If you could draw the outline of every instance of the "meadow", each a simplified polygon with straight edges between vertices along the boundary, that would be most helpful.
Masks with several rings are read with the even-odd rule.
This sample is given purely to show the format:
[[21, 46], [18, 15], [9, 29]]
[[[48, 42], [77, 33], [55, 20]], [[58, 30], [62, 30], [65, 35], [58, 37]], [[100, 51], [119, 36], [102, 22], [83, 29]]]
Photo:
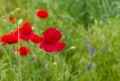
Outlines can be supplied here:
[[[58, 29], [62, 33], [62, 37], [60, 41], [64, 42], [66, 45], [65, 49], [59, 52], [46, 52], [42, 49], [39, 48], [39, 44], [34, 44], [30, 41], [26, 42], [22, 41], [20, 43], [11, 45], [9, 44], [3, 45], [0, 40], [0, 81], [120, 81], [120, 30], [119, 32], [120, 26], [120, 0], [0, 0], [0, 39], [4, 34], [8, 34], [13, 31], [17, 28], [21, 26], [24, 21], [30, 21], [32, 28], [34, 32], [42, 37], [42, 32], [51, 27]], [[28, 55], [22, 57], [18, 52], [16, 52], [17, 48], [23, 45], [29, 47], [30, 51]], [[40, 9], [44, 9], [48, 11], [49, 14], [47, 19], [41, 19], [36, 16], [36, 11]], [[16, 20], [14, 23], [9, 21], [9, 16], [14, 16]]]

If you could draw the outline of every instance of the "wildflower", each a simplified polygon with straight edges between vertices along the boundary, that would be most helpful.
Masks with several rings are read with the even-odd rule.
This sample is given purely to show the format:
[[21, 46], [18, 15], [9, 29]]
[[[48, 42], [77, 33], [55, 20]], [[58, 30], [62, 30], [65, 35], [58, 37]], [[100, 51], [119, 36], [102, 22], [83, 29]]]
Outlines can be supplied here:
[[34, 63], [35, 63], [36, 59], [37, 58], [33, 57], [31, 59], [30, 67], [31, 69]]
[[35, 57], [32, 57], [31, 60], [32, 64], [33, 63], [36, 61]]
[[18, 25], [21, 25], [23, 21], [24, 20], [20, 19], [18, 21]]
[[21, 27], [14, 32], [13, 33], [17, 38], [19, 34], [19, 38], [25, 41], [27, 41], [31, 39], [32, 39], [33, 35], [32, 26], [31, 28], [30, 22], [26, 22], [21, 26], [23, 27]]
[[60, 40], [62, 37], [62, 35], [57, 29], [53, 28], [49, 28], [44, 32], [43, 33], [43, 38], [40, 44], [39, 48], [43, 49], [47, 52], [61, 51], [65, 48], [66, 45], [64, 44], [66, 43], [60, 42]]
[[109, 48], [109, 44], [106, 44], [106, 46], [104, 50], [106, 52], [107, 52]]
[[25, 56], [29, 54], [30, 53], [30, 49], [24, 46], [22, 46], [18, 49], [18, 53], [19, 52], [21, 56]]
[[92, 67], [92, 63], [89, 63], [87, 67], [88, 70], [89, 68], [89, 71]]
[[15, 22], [15, 18], [12, 16], [10, 16], [9, 19], [10, 22]]
[[41, 37], [39, 35], [35, 34], [34, 34], [32, 39], [31, 40], [32, 42], [36, 44], [40, 43], [41, 39]]
[[53, 65], [57, 65], [57, 62], [53, 62]]
[[18, 38], [15, 36], [11, 34], [6, 34], [8, 35], [4, 35], [2, 36], [0, 41], [3, 42], [4, 46], [6, 44], [13, 44], [18, 43]]
[[36, 13], [36, 17], [37, 16], [40, 18], [47, 18], [48, 17], [48, 13], [47, 10], [41, 9], [42, 10], [38, 10]]
[[16, 8], [15, 11], [19, 11], [20, 9], [21, 8]]
[[14, 12], [9, 13], [12, 15], [16, 13]]
[[70, 49], [76, 49], [76, 47], [75, 46], [71, 46]]
[[91, 43], [87, 42], [89, 43], [87, 43], [90, 51], [90, 56], [93, 56], [94, 52], [94, 48], [92, 47]]

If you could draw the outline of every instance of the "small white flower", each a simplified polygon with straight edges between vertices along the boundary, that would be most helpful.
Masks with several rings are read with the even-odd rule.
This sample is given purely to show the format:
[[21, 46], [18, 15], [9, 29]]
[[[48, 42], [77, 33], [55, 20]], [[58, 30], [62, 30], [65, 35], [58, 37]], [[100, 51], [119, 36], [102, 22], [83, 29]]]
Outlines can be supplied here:
[[9, 13], [12, 15], [16, 13], [14, 12]]
[[20, 9], [21, 8], [16, 8], [15, 11], [19, 11]]
[[57, 62], [54, 62], [53, 65], [57, 65]]
[[18, 25], [21, 25], [23, 22], [23, 20], [21, 19], [18, 20]]
[[96, 19], [94, 21], [96, 25], [98, 23]]
[[75, 46], [71, 46], [70, 49], [76, 49], [76, 47]]
[[8, 21], [6, 19], [2, 19], [4, 20], [2, 21], [6, 23]]

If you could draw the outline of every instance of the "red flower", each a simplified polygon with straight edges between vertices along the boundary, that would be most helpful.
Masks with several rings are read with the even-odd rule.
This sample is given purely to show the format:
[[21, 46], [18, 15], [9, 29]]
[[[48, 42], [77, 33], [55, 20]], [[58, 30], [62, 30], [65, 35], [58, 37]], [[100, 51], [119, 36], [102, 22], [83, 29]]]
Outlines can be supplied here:
[[41, 42], [41, 37], [36, 34], [34, 34], [32, 39], [30, 40], [34, 43], [37, 44]]
[[10, 22], [15, 22], [15, 18], [12, 16], [10, 16], [9, 19]]
[[38, 10], [36, 13], [36, 15], [40, 18], [47, 18], [48, 17], [48, 13], [47, 10], [46, 10], [40, 9], [42, 10]]
[[3, 45], [8, 44], [13, 44], [18, 43], [18, 38], [15, 36], [11, 34], [8, 34], [1, 37], [1, 42], [3, 42], [5, 44]]
[[66, 44], [65, 46], [65, 43], [61, 42], [58, 41], [62, 38], [62, 35], [59, 31], [54, 28], [50, 28], [48, 29], [44, 32], [43, 33], [43, 39], [40, 44], [39, 48], [43, 49], [47, 52], [61, 51], [65, 48]]
[[30, 53], [30, 49], [24, 46], [21, 46], [18, 51], [19, 52], [21, 56], [25, 56], [29, 54]]
[[[11, 34], [14, 34], [17, 38], [19, 34], [20, 39], [25, 40], [23, 41], [27, 41], [31, 39], [32, 39], [33, 35], [32, 27], [31, 26], [29, 22], [25, 22], [22, 27], [21, 27]], [[18, 32], [19, 32], [19, 33], [18, 34]]]

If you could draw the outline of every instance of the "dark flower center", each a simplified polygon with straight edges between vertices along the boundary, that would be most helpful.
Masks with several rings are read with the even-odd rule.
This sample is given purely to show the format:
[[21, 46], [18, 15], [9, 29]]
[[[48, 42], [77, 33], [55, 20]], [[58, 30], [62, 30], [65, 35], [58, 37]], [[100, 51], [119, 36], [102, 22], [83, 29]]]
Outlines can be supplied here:
[[30, 34], [31, 31], [29, 30], [24, 29], [23, 32], [23, 34], [27, 35]]
[[46, 42], [46, 44], [51, 44], [51, 42]]

